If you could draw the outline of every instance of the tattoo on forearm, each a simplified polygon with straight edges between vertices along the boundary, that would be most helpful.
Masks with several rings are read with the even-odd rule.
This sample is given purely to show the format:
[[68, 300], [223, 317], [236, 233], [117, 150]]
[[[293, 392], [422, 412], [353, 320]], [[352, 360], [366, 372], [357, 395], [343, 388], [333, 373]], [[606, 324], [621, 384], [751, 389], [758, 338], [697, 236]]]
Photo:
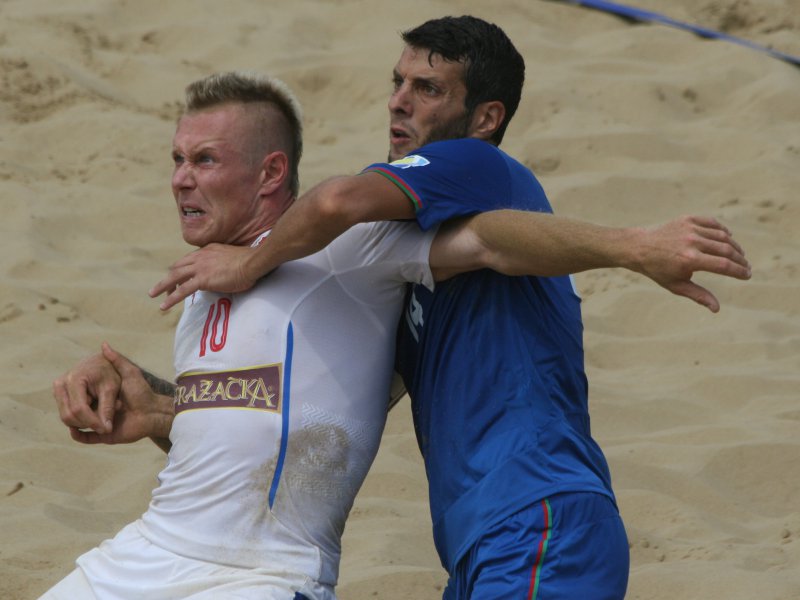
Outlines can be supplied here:
[[156, 394], [173, 397], [176, 388], [175, 384], [172, 383], [159, 378], [152, 374], [142, 369], [142, 374], [145, 380], [151, 388]]

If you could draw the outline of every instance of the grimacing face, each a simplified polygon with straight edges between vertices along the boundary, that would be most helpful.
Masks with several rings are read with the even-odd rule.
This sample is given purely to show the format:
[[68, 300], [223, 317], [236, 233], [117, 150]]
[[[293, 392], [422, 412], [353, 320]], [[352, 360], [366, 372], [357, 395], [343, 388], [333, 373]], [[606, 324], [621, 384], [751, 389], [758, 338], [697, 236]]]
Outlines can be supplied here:
[[180, 119], [173, 140], [172, 154], [174, 165], [172, 188], [178, 211], [183, 238], [190, 245], [201, 246], [214, 242], [248, 246], [264, 228], [266, 214], [269, 210], [269, 203], [260, 198], [262, 175], [261, 165], [248, 152], [248, 136], [251, 129], [250, 120], [241, 105], [226, 104], [221, 106], [186, 114]]
[[393, 72], [394, 88], [388, 103], [390, 115], [390, 138], [389, 161], [397, 160], [429, 142], [468, 137], [471, 117], [466, 111], [465, 104], [467, 90], [464, 81], [464, 64], [446, 61], [435, 53], [429, 63], [429, 50], [406, 46]]

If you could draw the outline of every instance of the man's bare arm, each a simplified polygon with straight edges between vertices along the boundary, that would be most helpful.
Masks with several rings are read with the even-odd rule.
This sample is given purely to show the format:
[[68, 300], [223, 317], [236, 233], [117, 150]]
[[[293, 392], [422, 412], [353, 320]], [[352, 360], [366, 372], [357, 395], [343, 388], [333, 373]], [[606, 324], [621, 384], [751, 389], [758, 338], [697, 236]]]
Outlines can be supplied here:
[[[160, 378], [140, 368], [141, 375], [154, 394], [150, 407], [150, 417], [158, 425], [158, 429], [154, 428], [147, 434], [151, 441], [167, 454], [171, 448], [171, 443], [169, 435], [174, 417], [174, 397], [176, 388], [175, 384]], [[126, 367], [116, 360], [114, 367], [118, 369]], [[135, 375], [135, 372], [130, 375]]]
[[369, 172], [359, 175], [333, 178], [319, 184], [300, 197], [280, 218], [268, 237], [256, 248], [236, 247], [217, 244], [212, 244], [187, 255], [172, 265], [167, 276], [150, 290], [150, 297], [168, 293], [160, 307], [165, 311], [199, 289], [232, 294], [251, 288], [257, 280], [285, 262], [307, 256], [320, 250], [356, 223], [414, 218], [413, 204], [402, 190], [378, 173]]
[[[693, 271], [708, 271], [743, 279], [749, 277], [749, 268], [740, 249], [726, 228], [713, 219], [698, 217], [685, 217], [655, 228], [609, 228], [543, 213], [504, 210], [483, 213], [470, 218], [471, 224], [434, 266], [436, 277], [442, 279], [464, 271], [487, 267], [508, 274], [559, 275], [606, 267], [624, 267], [644, 274], [674, 293], [689, 297], [715, 311], [720, 307], [712, 294], [690, 281]], [[414, 214], [412, 203], [398, 187], [376, 172], [356, 176], [333, 178], [320, 184], [302, 196], [281, 218], [261, 246], [254, 249], [213, 244], [187, 255], [172, 266], [167, 276], [150, 291], [151, 296], [168, 293], [160, 308], [167, 309], [199, 289], [232, 293], [248, 289], [261, 277], [283, 263], [318, 251], [354, 224], [361, 222], [412, 218]], [[444, 237], [451, 228], [444, 225], [433, 248], [447, 248]]]
[[544, 213], [508, 210], [500, 210], [481, 214], [444, 225], [433, 242], [430, 261], [435, 278], [440, 281], [459, 273], [480, 268], [490, 268], [509, 275], [558, 276], [597, 268], [622, 267], [645, 275], [673, 293], [688, 297], [717, 313], [720, 304], [712, 293], [690, 281], [695, 271], [705, 271], [740, 279], [749, 279], [750, 267], [739, 244], [734, 240], [729, 230], [713, 218], [686, 216], [652, 228], [617, 228], [605, 227]]

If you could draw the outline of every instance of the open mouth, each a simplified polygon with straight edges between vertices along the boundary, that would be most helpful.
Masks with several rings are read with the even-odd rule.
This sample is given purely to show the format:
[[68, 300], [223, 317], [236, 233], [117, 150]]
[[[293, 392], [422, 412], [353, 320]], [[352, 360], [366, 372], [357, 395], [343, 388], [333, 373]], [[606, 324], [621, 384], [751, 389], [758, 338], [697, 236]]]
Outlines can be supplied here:
[[181, 211], [183, 216], [188, 218], [192, 218], [199, 217], [205, 214], [205, 212], [201, 210], [197, 209], [189, 208], [182, 208]]
[[390, 128], [390, 136], [392, 143], [401, 143], [410, 139], [410, 137], [404, 130], [396, 128]]

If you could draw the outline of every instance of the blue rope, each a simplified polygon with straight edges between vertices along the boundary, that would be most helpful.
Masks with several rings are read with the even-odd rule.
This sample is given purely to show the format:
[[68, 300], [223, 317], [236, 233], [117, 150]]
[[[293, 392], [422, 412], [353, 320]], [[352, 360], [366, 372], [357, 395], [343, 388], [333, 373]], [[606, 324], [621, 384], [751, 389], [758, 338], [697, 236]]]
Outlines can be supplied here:
[[657, 13], [604, 0], [556, 0], [578, 5], [617, 15], [636, 22], [655, 22], [685, 30], [704, 38], [713, 39], [718, 39], [737, 44], [769, 54], [773, 57], [790, 63], [800, 68], [800, 57], [793, 56], [744, 39], [706, 28], [676, 20]]

